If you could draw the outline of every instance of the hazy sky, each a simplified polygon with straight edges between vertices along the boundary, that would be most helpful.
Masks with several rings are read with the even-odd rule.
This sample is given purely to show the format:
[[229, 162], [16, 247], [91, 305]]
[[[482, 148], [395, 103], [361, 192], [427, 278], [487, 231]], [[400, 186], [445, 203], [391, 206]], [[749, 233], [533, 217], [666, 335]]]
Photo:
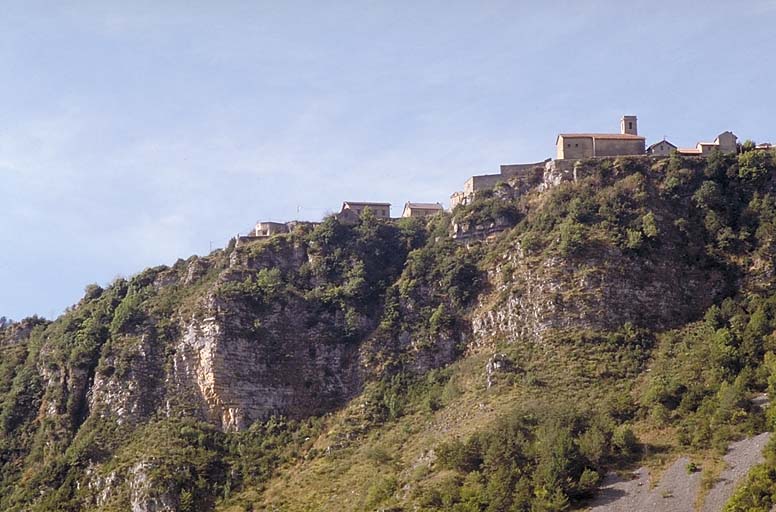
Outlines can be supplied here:
[[445, 202], [470, 174], [497, 171], [499, 164], [540, 160], [553, 156], [555, 135], [561, 131], [617, 131], [621, 114], [636, 114], [648, 144], [665, 136], [678, 145], [693, 145], [730, 128], [741, 138], [776, 142], [775, 107], [776, 0], [728, 1], [365, 1], [357, 2], [229, 1], [0, 1], [0, 179], [0, 314], [17, 319], [35, 313], [51, 317], [79, 299], [87, 283], [107, 284], [119, 275], [128, 276], [152, 265], [165, 264], [219, 247], [260, 219], [285, 220], [297, 217], [315, 220], [349, 200], [391, 201], [395, 215], [406, 200]]

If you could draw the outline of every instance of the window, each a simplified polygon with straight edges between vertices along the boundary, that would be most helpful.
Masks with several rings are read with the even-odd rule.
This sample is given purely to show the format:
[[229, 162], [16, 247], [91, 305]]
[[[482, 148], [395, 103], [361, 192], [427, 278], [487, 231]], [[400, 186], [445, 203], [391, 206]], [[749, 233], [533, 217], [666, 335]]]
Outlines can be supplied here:
[[580, 144], [575, 144], [575, 147], [578, 147], [579, 145]]
[[631, 129], [632, 129], [632, 122], [629, 122], [628, 125], [629, 125], [628, 128]]
[[568, 142], [567, 147], [569, 147], [570, 149], [571, 145], [570, 142], [569, 144]]

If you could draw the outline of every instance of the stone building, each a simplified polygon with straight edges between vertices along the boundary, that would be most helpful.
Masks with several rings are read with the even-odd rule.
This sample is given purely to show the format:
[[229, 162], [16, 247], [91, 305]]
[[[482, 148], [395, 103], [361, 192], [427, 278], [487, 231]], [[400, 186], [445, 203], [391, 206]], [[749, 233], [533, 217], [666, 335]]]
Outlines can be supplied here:
[[406, 202], [404, 208], [402, 217], [424, 217], [436, 214], [445, 210], [440, 203], [420, 203]]
[[357, 220], [367, 207], [369, 208], [375, 216], [380, 219], [390, 219], [390, 203], [370, 202], [362, 202], [344, 201], [340, 213], [337, 214], [337, 218], [342, 221], [351, 222]]
[[706, 155], [715, 150], [719, 150], [723, 153], [736, 153], [738, 150], [737, 136], [733, 133], [729, 131], [725, 131], [717, 136], [714, 142], [698, 142], [695, 148], [681, 148], [676, 151], [680, 154], [689, 156]]
[[281, 233], [287, 233], [289, 230], [286, 223], [261, 221], [255, 225], [253, 236], [260, 238], [264, 238]]
[[638, 135], [637, 122], [637, 116], [624, 116], [621, 120], [620, 134], [578, 133], [563, 133], [558, 135], [556, 141], [557, 159], [576, 159], [598, 157], [633, 155], [645, 155], [645, 138]]
[[658, 156], [669, 156], [671, 152], [677, 150], [677, 146], [664, 139], [661, 141], [653, 144], [648, 147], [646, 151], [647, 155]]

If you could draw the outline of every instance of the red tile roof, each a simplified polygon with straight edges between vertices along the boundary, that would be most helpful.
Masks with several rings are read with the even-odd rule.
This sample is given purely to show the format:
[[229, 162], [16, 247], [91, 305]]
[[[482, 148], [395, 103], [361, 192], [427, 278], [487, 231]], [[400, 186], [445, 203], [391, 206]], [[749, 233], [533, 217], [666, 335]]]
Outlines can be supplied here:
[[569, 138], [587, 138], [604, 139], [627, 140], [634, 140], [645, 139], [645, 137], [636, 135], [626, 134], [611, 134], [589, 133], [562, 133], [558, 135], [558, 137]]

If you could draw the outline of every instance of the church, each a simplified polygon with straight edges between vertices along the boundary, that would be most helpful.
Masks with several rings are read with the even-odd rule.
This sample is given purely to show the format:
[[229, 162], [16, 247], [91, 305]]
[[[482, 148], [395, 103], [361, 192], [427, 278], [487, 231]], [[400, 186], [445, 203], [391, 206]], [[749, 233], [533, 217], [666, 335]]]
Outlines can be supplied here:
[[558, 135], [556, 141], [557, 154], [556, 158], [560, 160], [567, 159], [577, 159], [595, 157], [605, 157], [627, 155], [645, 155], [645, 138], [638, 135], [637, 116], [622, 116], [620, 133], [616, 134], [584, 133], [563, 133]]

